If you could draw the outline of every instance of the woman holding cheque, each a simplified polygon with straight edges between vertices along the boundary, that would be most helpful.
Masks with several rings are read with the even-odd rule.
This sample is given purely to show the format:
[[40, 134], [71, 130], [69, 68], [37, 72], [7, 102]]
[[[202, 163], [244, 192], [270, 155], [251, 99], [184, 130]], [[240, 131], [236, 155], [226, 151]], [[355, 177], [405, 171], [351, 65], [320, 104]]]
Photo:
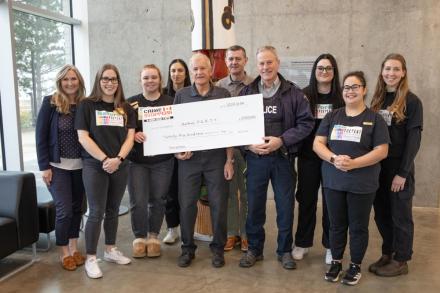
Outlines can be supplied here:
[[[155, 257], [160, 256], [161, 251], [160, 244], [158, 237], [163, 220], [165, 211], [165, 203], [169, 189], [173, 172], [174, 164], [174, 154], [169, 154], [153, 156], [144, 156], [143, 143], [147, 138], [142, 128], [142, 107], [156, 107], [169, 105], [173, 105], [173, 98], [169, 96], [161, 94], [162, 77], [159, 68], [152, 64], [143, 66], [140, 76], [143, 93], [139, 94], [128, 99], [130, 104], [137, 113], [137, 124], [135, 134], [135, 144], [130, 156], [128, 187], [130, 198], [130, 204], [132, 228], [135, 238], [133, 242], [133, 257]], [[151, 205], [149, 209], [149, 202]]]
[[358, 283], [361, 277], [361, 263], [368, 245], [368, 226], [370, 212], [379, 183], [380, 161], [387, 156], [389, 137], [386, 123], [380, 115], [367, 108], [364, 101], [367, 90], [363, 72], [350, 72], [343, 79], [343, 98], [346, 106], [333, 111], [327, 114], [321, 123], [315, 138], [313, 149], [323, 161], [322, 169], [324, 194], [326, 199], [330, 222], [330, 245], [333, 258], [330, 268], [325, 275], [325, 280], [332, 282], [338, 282], [342, 269], [342, 260], [347, 240], [347, 231], [350, 227], [350, 248], [351, 262], [341, 282], [348, 285], [354, 285]]

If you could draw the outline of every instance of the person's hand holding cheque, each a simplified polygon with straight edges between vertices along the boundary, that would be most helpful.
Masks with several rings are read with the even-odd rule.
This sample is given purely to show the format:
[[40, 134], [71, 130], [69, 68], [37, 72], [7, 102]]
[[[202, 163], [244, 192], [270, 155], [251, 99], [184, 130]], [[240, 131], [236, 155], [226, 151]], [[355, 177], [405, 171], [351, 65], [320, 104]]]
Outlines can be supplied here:
[[191, 151], [187, 151], [189, 152], [184, 152], [176, 153], [175, 156], [177, 159], [182, 160], [187, 160], [191, 158], [193, 154]]

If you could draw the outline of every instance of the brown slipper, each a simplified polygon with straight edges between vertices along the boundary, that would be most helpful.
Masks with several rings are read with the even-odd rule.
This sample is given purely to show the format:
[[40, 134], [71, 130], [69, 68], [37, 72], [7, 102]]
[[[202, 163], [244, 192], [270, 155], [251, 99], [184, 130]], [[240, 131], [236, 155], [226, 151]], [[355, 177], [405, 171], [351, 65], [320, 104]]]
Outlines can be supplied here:
[[146, 245], [146, 240], [143, 238], [136, 238], [133, 242], [133, 257], [137, 258], [141, 258], [147, 256]]
[[80, 252], [76, 251], [72, 254], [72, 256], [76, 264], [76, 266], [80, 266], [84, 264], [85, 263], [86, 257], [81, 254]]
[[157, 257], [161, 255], [161, 247], [159, 239], [155, 238], [151, 238], [146, 241], [146, 245], [147, 255], [149, 257]]
[[72, 271], [76, 270], [77, 266], [73, 257], [71, 256], [67, 256], [62, 259], [62, 266], [65, 270]]

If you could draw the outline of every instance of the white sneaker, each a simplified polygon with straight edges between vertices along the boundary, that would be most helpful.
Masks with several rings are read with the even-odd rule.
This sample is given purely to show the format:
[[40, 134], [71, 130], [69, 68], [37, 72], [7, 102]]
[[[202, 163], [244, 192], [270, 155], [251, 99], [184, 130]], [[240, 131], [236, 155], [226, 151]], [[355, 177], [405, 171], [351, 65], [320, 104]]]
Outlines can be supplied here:
[[85, 263], [85, 270], [88, 277], [94, 279], [101, 278], [103, 275], [101, 269], [99, 268], [98, 261], [96, 258], [96, 256], [88, 257]]
[[172, 227], [174, 228], [168, 228], [168, 231], [166, 235], [163, 240], [164, 243], [169, 244], [174, 244], [179, 237], [178, 230], [177, 232], [178, 228], [176, 227]]
[[304, 248], [296, 246], [292, 251], [292, 255], [293, 259], [298, 260], [302, 260], [304, 256], [305, 255], [307, 254], [309, 250], [308, 248]]
[[328, 266], [329, 265], [331, 264], [333, 259], [332, 256], [331, 249], [326, 249], [325, 262]]
[[131, 259], [127, 257], [124, 256], [117, 248], [118, 247], [113, 247], [110, 252], [105, 251], [104, 254], [104, 260], [110, 262], [112, 262], [123, 265], [129, 264], [131, 261]]

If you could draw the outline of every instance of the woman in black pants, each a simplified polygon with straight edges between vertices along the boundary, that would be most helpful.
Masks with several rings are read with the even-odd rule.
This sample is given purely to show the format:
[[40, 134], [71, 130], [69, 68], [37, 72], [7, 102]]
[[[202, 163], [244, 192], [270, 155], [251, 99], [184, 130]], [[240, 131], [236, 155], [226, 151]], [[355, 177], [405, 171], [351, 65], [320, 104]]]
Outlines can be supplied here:
[[324, 195], [326, 199], [330, 222], [330, 244], [333, 260], [330, 268], [325, 275], [325, 280], [332, 282], [338, 281], [342, 270], [342, 260], [347, 240], [347, 232], [349, 227], [351, 262], [341, 282], [348, 285], [354, 285], [358, 283], [361, 277], [361, 264], [368, 245], [368, 228], [370, 212], [379, 183], [380, 161], [387, 156], [389, 139], [386, 123], [380, 115], [367, 108], [364, 101], [367, 90], [364, 76], [362, 72], [351, 72], [344, 77], [343, 86], [343, 98], [346, 106], [326, 114], [316, 134], [313, 149], [323, 161], [322, 168]]
[[[135, 239], [133, 242], [133, 256], [138, 258], [147, 256], [152, 257], [160, 256], [161, 252], [161, 247], [158, 237], [164, 216], [165, 208], [165, 202], [168, 195], [172, 175], [174, 166], [174, 154], [167, 154], [152, 156], [144, 156], [143, 143], [148, 137], [147, 131], [143, 129], [143, 122], [142, 109], [150, 107], [158, 107], [172, 105], [174, 100], [171, 96], [161, 94], [162, 77], [159, 68], [152, 64], [144, 66], [140, 75], [143, 92], [127, 100], [137, 113], [137, 124], [135, 136], [135, 144], [130, 156], [128, 187], [130, 198], [131, 224]], [[147, 206], [151, 203], [150, 207]]]
[[[166, 235], [163, 240], [164, 243], [169, 244], [175, 243], [179, 236], [177, 229], [180, 223], [179, 216], [180, 216], [179, 209], [180, 209], [178, 199], [178, 174], [177, 159], [174, 159], [174, 170], [169, 192], [166, 203], [165, 216], [168, 230]], [[170, 96], [174, 98], [177, 90], [191, 85], [190, 77], [187, 65], [182, 59], [173, 59], [169, 65], [167, 85], [163, 90], [164, 95]]]
[[[312, 72], [309, 85], [303, 89], [304, 93], [309, 99], [311, 109], [315, 119], [315, 126], [313, 131], [304, 141], [298, 156], [298, 187], [296, 193], [296, 199], [298, 202], [298, 219], [297, 230], [295, 236], [295, 246], [292, 252], [292, 257], [296, 260], [301, 260], [313, 244], [314, 233], [316, 222], [316, 213], [318, 197], [318, 191], [322, 180], [321, 169], [322, 161], [313, 151], [313, 141], [317, 130], [322, 120], [328, 112], [343, 106], [342, 94], [340, 85], [338, 67], [335, 59], [332, 55], [327, 53], [319, 56], [313, 64]], [[322, 197], [322, 243], [326, 250], [325, 263], [330, 264], [332, 259], [329, 241], [329, 222], [326, 204], [324, 195]]]
[[83, 78], [77, 68], [72, 65], [65, 65], [58, 73], [56, 77], [56, 92], [52, 95], [44, 98], [38, 115], [36, 126], [36, 143], [39, 168], [42, 172], [42, 177], [54, 200], [56, 211], [56, 220], [55, 225], [56, 243], [60, 248], [60, 257], [63, 268], [70, 271], [74, 270], [79, 266], [84, 264], [85, 258], [78, 250], [77, 245], [82, 213], [82, 205], [84, 198], [84, 190], [82, 179], [81, 147], [78, 141], [77, 133], [74, 128], [74, 121], [76, 113], [76, 106], [84, 97], [85, 91]]
[[132, 261], [123, 255], [115, 246], [118, 223], [119, 206], [126, 188], [128, 172], [128, 164], [124, 160], [129, 153], [133, 145], [134, 135], [134, 130], [136, 126], [135, 116], [132, 109], [125, 101], [119, 71], [114, 65], [106, 64], [97, 72], [91, 96], [82, 101], [78, 110], [75, 122], [75, 127], [78, 131], [79, 140], [83, 148], [83, 179], [89, 207], [89, 215], [85, 229], [85, 234], [87, 257], [85, 267], [87, 275], [91, 278], [99, 278], [103, 276], [97, 262], [96, 255], [97, 246], [100, 234], [102, 218], [104, 218], [105, 243], [104, 260], [121, 264], [127, 264]]
[[382, 250], [382, 255], [378, 261], [369, 266], [369, 270], [380, 276], [395, 276], [408, 273], [407, 261], [411, 259], [412, 255], [414, 228], [412, 213], [412, 199], [415, 191], [414, 172], [414, 160], [420, 146], [423, 123], [423, 108], [420, 99], [409, 90], [406, 62], [403, 56], [399, 54], [390, 54], [383, 61], [371, 106], [372, 110], [382, 115], [387, 123], [390, 135], [391, 141], [388, 157], [381, 162], [380, 186], [374, 202], [375, 220], [380, 233], [383, 239]]

